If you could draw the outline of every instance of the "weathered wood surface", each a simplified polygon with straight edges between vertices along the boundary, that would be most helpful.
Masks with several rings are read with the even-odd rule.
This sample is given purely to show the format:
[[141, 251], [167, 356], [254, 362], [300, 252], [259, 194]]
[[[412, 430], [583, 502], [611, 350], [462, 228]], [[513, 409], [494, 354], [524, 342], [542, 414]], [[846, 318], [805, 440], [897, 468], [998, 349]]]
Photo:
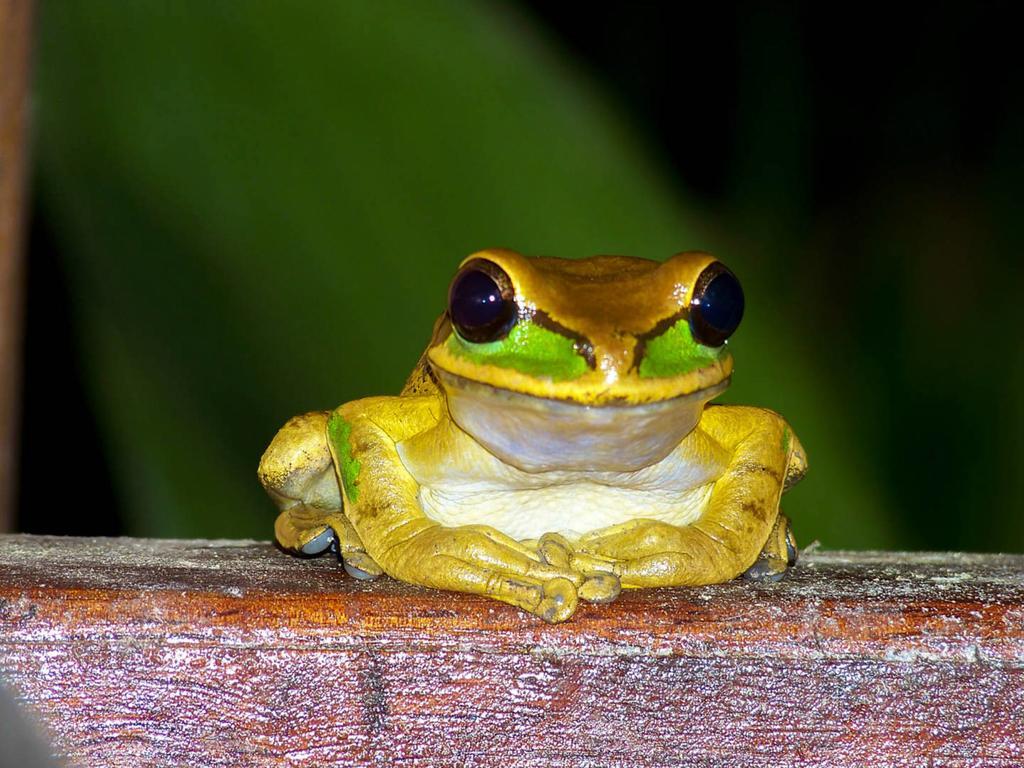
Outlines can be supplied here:
[[608, 606], [584, 606], [570, 623], [552, 627], [508, 607], [473, 597], [416, 589], [387, 580], [367, 584], [348, 578], [332, 559], [298, 560], [261, 543], [0, 537], [0, 673], [47, 728], [59, 753], [78, 766], [327, 766], [331, 765], [530, 766], [1024, 766], [1024, 556], [821, 552], [806, 556], [783, 584], [767, 586], [736, 583], [704, 588], [630, 592]]

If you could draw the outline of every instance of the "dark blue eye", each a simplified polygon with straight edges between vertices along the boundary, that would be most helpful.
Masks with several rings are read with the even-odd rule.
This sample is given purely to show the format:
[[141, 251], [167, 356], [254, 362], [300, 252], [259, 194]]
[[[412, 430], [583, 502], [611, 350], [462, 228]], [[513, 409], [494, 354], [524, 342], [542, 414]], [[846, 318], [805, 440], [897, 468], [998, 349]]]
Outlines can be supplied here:
[[702, 345], [713, 347], [721, 346], [734, 332], [742, 319], [744, 308], [744, 296], [739, 282], [733, 273], [721, 263], [716, 262], [704, 270], [700, 275], [695, 286], [690, 305], [690, 327], [695, 340]]
[[454, 278], [449, 291], [449, 315], [456, 332], [467, 341], [478, 343], [494, 341], [504, 337], [515, 323], [517, 313], [511, 281], [505, 272], [492, 262], [478, 259], [468, 263]]

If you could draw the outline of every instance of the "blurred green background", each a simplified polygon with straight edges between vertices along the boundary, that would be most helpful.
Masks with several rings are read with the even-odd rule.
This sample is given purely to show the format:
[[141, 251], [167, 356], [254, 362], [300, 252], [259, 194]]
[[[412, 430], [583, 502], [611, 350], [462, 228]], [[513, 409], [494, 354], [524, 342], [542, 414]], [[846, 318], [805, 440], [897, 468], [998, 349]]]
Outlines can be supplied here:
[[658, 258], [686, 249], [709, 249], [733, 267], [744, 283], [749, 311], [733, 343], [738, 369], [725, 401], [765, 405], [786, 414], [811, 455], [811, 473], [785, 501], [800, 540], [831, 546], [1024, 550], [1024, 346], [1020, 340], [1024, 79], [1014, 31], [995, 4], [853, 10], [838, 24], [834, 9], [745, 3], [592, 5], [456, 1], [119, 3], [41, 3], [36, 66], [35, 137], [19, 528], [39, 532], [270, 538], [274, 511], [255, 479], [256, 462], [275, 431], [290, 415], [371, 394], [396, 393], [427, 340], [454, 267], [465, 254], [489, 245], [558, 256], [621, 253]]

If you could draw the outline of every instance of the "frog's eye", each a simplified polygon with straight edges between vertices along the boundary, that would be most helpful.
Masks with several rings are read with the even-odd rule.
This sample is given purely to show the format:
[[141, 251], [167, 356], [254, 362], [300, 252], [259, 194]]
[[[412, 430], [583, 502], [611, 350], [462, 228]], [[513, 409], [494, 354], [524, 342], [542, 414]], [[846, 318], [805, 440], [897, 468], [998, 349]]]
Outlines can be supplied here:
[[744, 308], [744, 296], [739, 282], [733, 273], [721, 263], [716, 262], [704, 269], [697, 280], [690, 303], [690, 324], [692, 335], [697, 342], [705, 346], [716, 347], [721, 346], [734, 332], [742, 319]]
[[476, 343], [496, 341], [506, 336], [517, 319], [517, 309], [511, 280], [501, 268], [489, 261], [478, 259], [466, 264], [456, 275], [450, 287], [448, 307], [451, 321], [457, 333], [465, 340]]

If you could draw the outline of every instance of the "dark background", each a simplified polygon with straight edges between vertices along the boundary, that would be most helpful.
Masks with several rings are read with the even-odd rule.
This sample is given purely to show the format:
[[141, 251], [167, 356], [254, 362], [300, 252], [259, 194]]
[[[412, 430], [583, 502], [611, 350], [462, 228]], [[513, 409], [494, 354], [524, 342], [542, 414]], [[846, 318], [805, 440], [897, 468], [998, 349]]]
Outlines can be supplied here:
[[255, 464], [276, 428], [294, 413], [397, 390], [425, 344], [451, 272], [463, 255], [487, 245], [571, 257], [614, 252], [657, 258], [694, 247], [714, 251], [739, 274], [749, 311], [733, 343], [738, 369], [726, 401], [767, 405], [787, 415], [811, 456], [811, 473], [784, 502], [802, 542], [819, 539], [827, 546], [1024, 550], [1024, 351], [1020, 336], [1024, 82], [1018, 30], [1000, 4], [888, 5], [420, 2], [42, 4], [36, 66], [34, 207], [30, 238], [24, 427], [18, 526], [31, 532], [270, 537], [274, 511], [255, 480]]

